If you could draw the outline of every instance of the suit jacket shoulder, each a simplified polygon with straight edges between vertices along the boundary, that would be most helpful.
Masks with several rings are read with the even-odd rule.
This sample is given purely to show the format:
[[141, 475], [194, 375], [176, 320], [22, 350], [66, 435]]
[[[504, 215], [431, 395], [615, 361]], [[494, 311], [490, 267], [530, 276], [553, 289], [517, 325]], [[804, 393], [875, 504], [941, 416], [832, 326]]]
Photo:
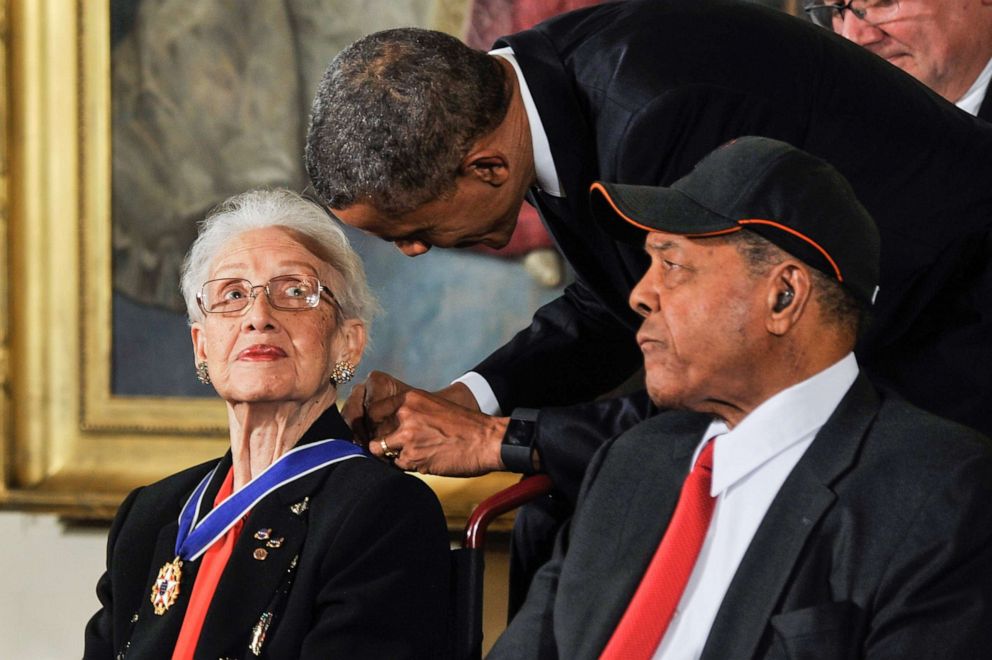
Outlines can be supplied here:
[[[975, 431], [919, 410], [897, 395], [877, 390], [861, 375], [780, 489], [740, 564], [719, 611], [702, 657], [708, 660], [801, 656], [814, 648], [818, 658], [913, 656], [931, 637], [954, 638], [941, 648], [942, 657], [970, 657], [990, 639], [980, 621], [989, 614], [981, 608], [968, 611], [951, 604], [957, 599], [987, 602], [992, 592], [992, 580], [984, 577], [992, 566], [992, 510], [977, 503], [992, 496], [992, 452], [987, 438]], [[982, 565], [982, 579], [961, 578]], [[937, 546], [949, 550], [935, 555]]]

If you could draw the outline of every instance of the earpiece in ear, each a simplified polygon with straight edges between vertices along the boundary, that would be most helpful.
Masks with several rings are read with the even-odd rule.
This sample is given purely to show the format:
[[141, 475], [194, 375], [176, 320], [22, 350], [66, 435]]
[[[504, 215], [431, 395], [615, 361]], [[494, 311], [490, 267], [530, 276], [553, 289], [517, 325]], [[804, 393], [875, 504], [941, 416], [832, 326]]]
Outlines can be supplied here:
[[791, 303], [794, 297], [794, 291], [789, 289], [779, 294], [773, 307], [773, 312], [780, 312], [786, 309]]

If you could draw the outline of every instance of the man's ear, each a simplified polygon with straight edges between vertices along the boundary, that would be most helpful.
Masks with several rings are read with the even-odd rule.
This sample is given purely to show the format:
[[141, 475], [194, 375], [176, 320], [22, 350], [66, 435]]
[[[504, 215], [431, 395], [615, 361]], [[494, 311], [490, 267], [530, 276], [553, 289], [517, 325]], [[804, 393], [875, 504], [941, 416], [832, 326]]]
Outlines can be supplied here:
[[799, 261], [788, 259], [773, 268], [769, 275], [766, 296], [766, 328], [772, 335], [783, 336], [801, 319], [812, 294], [812, 281], [806, 265]]
[[508, 159], [504, 153], [498, 150], [490, 148], [484, 148], [471, 151], [462, 161], [459, 172], [461, 176], [468, 176], [480, 182], [497, 187], [502, 185], [509, 179], [509, 164]]
[[364, 323], [357, 319], [346, 319], [340, 324], [335, 340], [337, 351], [337, 360], [345, 360], [356, 366], [360, 363], [367, 341], [367, 335]]

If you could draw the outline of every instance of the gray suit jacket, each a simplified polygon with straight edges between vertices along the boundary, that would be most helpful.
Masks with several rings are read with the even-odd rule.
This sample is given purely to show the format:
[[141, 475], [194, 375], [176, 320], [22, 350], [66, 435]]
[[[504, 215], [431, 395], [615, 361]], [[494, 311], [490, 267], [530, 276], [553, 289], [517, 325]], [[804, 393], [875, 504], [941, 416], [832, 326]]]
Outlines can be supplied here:
[[[750, 545], [720, 607], [702, 656], [704, 660], [759, 658], [980, 658], [992, 653], [992, 451], [984, 435], [916, 409], [899, 398], [880, 393], [861, 375], [780, 489]], [[673, 411], [644, 422], [600, 450], [587, 472], [572, 526], [560, 534], [553, 559], [537, 575], [524, 606], [494, 648], [490, 658], [595, 658], [605, 645], [625, 609], [670, 519], [694, 449], [710, 419], [702, 415]]]

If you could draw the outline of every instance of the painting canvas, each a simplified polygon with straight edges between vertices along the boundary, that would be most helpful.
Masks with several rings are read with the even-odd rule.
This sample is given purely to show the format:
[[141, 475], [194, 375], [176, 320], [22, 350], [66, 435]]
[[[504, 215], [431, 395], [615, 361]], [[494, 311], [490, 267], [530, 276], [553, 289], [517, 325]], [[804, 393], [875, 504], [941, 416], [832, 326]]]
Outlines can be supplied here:
[[[188, 334], [176, 283], [180, 261], [194, 234], [196, 221], [223, 198], [255, 186], [282, 185], [303, 190], [302, 143], [310, 98], [325, 64], [341, 47], [365, 33], [397, 25], [426, 25], [467, 36], [478, 47], [543, 15], [588, 3], [584, 0], [57, 0], [0, 4], [0, 116], [10, 132], [0, 137], [0, 269], [7, 276], [0, 298], [0, 506], [59, 512], [77, 518], [109, 518], [128, 489], [221, 454], [227, 441], [224, 404], [195, 381]], [[349, 231], [387, 314], [373, 327], [373, 345], [358, 374], [375, 367], [427, 388], [441, 387], [526, 324], [533, 310], [560, 292], [561, 262], [544, 250], [519, 258], [530, 247], [548, 245], [533, 217], [521, 247], [502, 251], [512, 259], [459, 251], [434, 251], [413, 261], [381, 241]], [[513, 480], [514, 475], [496, 474], [471, 480], [427, 477], [456, 526], [482, 497]], [[796, 12], [796, 0], [766, 0], [768, 4]], [[524, 269], [540, 256], [537, 279]]]
[[[53, 4], [18, 2], [0, 38], [0, 53], [10, 65], [0, 109], [10, 117], [11, 139], [2, 145], [3, 225], [8, 283], [0, 302], [4, 340], [0, 363], [3, 371], [0, 506], [53, 511], [76, 518], [109, 518], [127, 490], [221, 454], [226, 443], [226, 417], [222, 401], [194, 380], [188, 331], [176, 287], [179, 265], [199, 219], [224, 197], [255, 186], [285, 185], [302, 191], [302, 144], [310, 96], [327, 61], [345, 44], [369, 31], [396, 25], [444, 25], [457, 33], [466, 4], [460, 0], [290, 1], [60, 0]], [[533, 310], [561, 290], [538, 283], [518, 261], [455, 251], [438, 251], [412, 261], [384, 242], [349, 231], [386, 313], [373, 328], [373, 346], [361, 367], [383, 369], [427, 388], [443, 386], [527, 322]], [[450, 523], [457, 527], [481, 498], [513, 480], [513, 474], [466, 480], [425, 477], [440, 496]], [[245, 7], [257, 8], [262, 22], [243, 16]]]
[[[228, 196], [259, 186], [285, 186], [301, 192], [308, 186], [301, 160], [309, 105], [323, 70], [338, 50], [366, 32], [402, 25], [430, 26], [439, 9], [434, 0], [344, 1], [115, 0], [111, 5], [112, 181], [113, 314], [112, 393], [125, 396], [213, 396], [213, 390], [195, 380], [185, 307], [177, 286], [182, 258], [194, 238], [197, 221]], [[412, 261], [390, 245], [347, 230], [365, 261], [371, 285], [386, 312], [373, 327], [373, 344], [362, 366], [387, 371], [419, 386], [437, 388], [447, 384], [526, 324], [535, 309], [561, 292], [536, 281], [518, 263], [470, 252], [436, 251]]]

